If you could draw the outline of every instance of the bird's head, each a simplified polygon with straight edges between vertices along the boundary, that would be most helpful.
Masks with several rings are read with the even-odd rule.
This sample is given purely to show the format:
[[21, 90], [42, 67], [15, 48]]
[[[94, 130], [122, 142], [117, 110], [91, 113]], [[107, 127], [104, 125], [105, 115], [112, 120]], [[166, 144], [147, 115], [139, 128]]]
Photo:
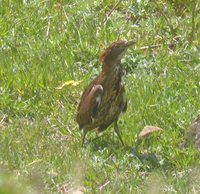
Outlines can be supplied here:
[[100, 62], [103, 64], [117, 63], [120, 62], [121, 59], [125, 53], [127, 49], [131, 46], [135, 44], [135, 41], [131, 40], [132, 41], [117, 41], [112, 43], [109, 47], [104, 50], [100, 57]]

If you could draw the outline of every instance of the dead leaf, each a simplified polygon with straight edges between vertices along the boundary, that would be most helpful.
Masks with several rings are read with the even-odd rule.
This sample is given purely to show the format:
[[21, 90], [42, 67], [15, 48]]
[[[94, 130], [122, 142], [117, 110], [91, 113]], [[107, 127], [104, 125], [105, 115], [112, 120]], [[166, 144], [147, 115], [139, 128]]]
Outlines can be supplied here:
[[82, 81], [82, 80], [77, 81], [73, 80], [69, 80], [69, 81], [63, 83], [61, 86], [55, 88], [61, 90], [63, 87], [68, 86], [75, 86], [79, 85]]
[[162, 131], [163, 129], [156, 126], [145, 126], [142, 131], [141, 131], [139, 135], [139, 139], [143, 139], [147, 137], [151, 134], [157, 131]]
[[59, 189], [58, 189], [60, 194], [84, 194], [87, 190], [86, 188], [82, 186], [76, 187], [74, 189], [74, 186], [73, 188], [71, 184], [67, 183], [59, 187]]

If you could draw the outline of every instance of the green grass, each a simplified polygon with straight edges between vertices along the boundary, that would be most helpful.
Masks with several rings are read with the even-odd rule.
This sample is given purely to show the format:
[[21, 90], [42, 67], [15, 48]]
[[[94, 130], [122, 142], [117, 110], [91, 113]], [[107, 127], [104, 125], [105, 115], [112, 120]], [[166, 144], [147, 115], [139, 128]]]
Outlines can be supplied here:
[[[200, 57], [199, 4], [193, 1], [189, 4], [173, 1], [161, 0], [156, 3], [147, 0], [143, 1], [121, 1], [108, 18], [106, 17], [118, 1], [111, 1], [89, 0], [81, 1], [1, 1], [0, 4], [0, 122], [0, 193], [65, 193], [74, 189], [89, 193], [200, 193], [200, 172], [199, 153], [191, 147], [185, 150], [179, 150], [179, 144], [183, 140], [185, 131], [200, 109]], [[81, 149], [81, 134], [75, 121], [77, 105], [82, 91], [87, 85], [99, 72], [101, 68], [98, 59], [101, 50], [117, 39], [134, 39], [138, 42], [133, 49], [128, 51], [123, 60], [125, 75], [126, 91], [129, 99], [127, 112], [119, 118], [119, 126], [126, 146], [122, 147], [112, 127], [107, 130], [97, 139], [95, 133], [88, 133], [85, 147]], [[155, 125], [165, 129], [162, 133], [153, 135], [148, 142], [137, 143], [137, 135], [145, 125]], [[78, 86], [68, 85], [59, 90], [58, 87], [69, 80], [82, 81]], [[142, 47], [160, 44], [160, 46], [153, 49], [146, 49]], [[168, 48], [171, 43], [176, 44], [174, 49]]]

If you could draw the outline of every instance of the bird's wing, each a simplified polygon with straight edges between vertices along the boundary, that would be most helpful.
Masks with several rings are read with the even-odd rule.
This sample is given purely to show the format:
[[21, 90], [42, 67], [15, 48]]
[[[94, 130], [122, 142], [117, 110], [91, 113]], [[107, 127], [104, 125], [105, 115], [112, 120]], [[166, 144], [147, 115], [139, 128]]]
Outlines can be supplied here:
[[93, 96], [92, 96], [94, 103], [93, 102], [91, 109], [92, 107], [91, 116], [94, 117], [95, 117], [102, 100], [103, 88], [103, 86], [99, 84], [98, 85], [94, 85], [92, 89], [93, 91], [92, 90], [93, 95], [92, 93]]
[[91, 121], [91, 119], [95, 117], [98, 111], [98, 108], [101, 102], [103, 92], [103, 88], [102, 85], [98, 84], [94, 85], [93, 86], [89, 92], [85, 93], [82, 97], [81, 101], [79, 105], [77, 118], [78, 124], [82, 126], [86, 124]]

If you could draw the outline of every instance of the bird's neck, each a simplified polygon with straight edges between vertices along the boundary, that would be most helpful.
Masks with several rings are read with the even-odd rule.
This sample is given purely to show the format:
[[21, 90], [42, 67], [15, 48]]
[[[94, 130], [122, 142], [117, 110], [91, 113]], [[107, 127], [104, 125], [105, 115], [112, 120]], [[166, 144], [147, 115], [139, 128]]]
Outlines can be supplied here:
[[108, 74], [118, 71], [116, 72], [121, 71], [121, 68], [120, 61], [116, 62], [104, 63], [102, 65], [102, 71], [107, 74]]

